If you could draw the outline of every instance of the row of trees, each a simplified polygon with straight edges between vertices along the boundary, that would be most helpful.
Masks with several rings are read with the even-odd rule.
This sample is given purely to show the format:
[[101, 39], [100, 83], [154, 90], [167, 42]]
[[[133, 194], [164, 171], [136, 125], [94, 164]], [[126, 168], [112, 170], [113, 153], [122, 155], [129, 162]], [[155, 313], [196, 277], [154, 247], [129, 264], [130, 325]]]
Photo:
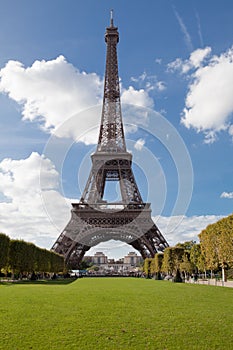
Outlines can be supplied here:
[[60, 255], [56, 253], [38, 247], [31, 243], [26, 242], [22, 240], [12, 240], [4, 234], [0, 233], [0, 270], [4, 269], [13, 273], [26, 274], [36, 272], [41, 273], [48, 272], [56, 273], [64, 271], [64, 258]]
[[174, 247], [169, 247], [164, 250], [164, 253], [157, 253], [154, 258], [147, 258], [144, 263], [144, 271], [147, 276], [153, 275], [159, 279], [162, 273], [175, 276], [175, 280], [181, 281], [180, 275], [183, 274], [185, 278], [192, 274], [200, 272], [206, 273], [206, 271], [218, 271], [222, 268], [222, 277], [225, 282], [225, 269], [233, 268], [233, 215], [231, 215], [213, 224], [209, 225], [199, 234], [200, 244], [197, 244], [193, 241], [183, 243], [179, 243]]
[[145, 259], [144, 266], [144, 271], [147, 276], [155, 276], [156, 279], [161, 279], [161, 274], [168, 275], [173, 275], [175, 281], [180, 282], [182, 281], [181, 275], [183, 274], [186, 278], [191, 274], [197, 272], [198, 268], [195, 262], [196, 254], [197, 249], [200, 248], [200, 245], [196, 245], [194, 241], [190, 241], [182, 244], [180, 243], [173, 247], [169, 247], [164, 250], [164, 253], [157, 253], [154, 258], [149, 258]]
[[209, 225], [206, 229], [202, 231], [199, 235], [200, 242], [203, 256], [204, 256], [205, 266], [211, 270], [215, 270], [221, 267], [222, 271], [222, 277], [225, 281], [225, 269], [233, 266], [233, 214], [229, 216], [220, 220], [214, 224]]

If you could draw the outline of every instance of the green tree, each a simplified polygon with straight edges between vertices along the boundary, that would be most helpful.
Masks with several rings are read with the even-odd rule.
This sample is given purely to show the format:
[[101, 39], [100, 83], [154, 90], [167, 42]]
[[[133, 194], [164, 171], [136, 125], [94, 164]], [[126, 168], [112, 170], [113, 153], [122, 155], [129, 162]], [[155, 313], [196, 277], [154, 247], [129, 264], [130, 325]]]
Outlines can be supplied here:
[[10, 241], [9, 250], [9, 264], [13, 272], [22, 273], [20, 274], [33, 272], [35, 268], [35, 255], [36, 247], [34, 244], [26, 242], [22, 240], [12, 240]]
[[92, 263], [91, 259], [84, 259], [80, 262], [79, 267], [80, 270], [85, 270], [93, 266], [93, 261]]
[[180, 247], [176, 247], [172, 248], [172, 254], [174, 263], [175, 273], [174, 281], [177, 282], [182, 282], [181, 275], [181, 268], [183, 260], [184, 254], [184, 248]]
[[192, 247], [196, 245], [196, 242], [192, 240], [191, 241], [187, 241], [183, 243], [178, 243], [177, 242], [176, 247], [182, 248], [186, 251], [191, 251]]
[[174, 270], [174, 264], [172, 251], [172, 247], [167, 247], [169, 248], [165, 248], [164, 253], [163, 261], [162, 266], [162, 271], [168, 274], [172, 274]]
[[182, 257], [182, 260], [180, 264], [180, 269], [184, 274], [186, 279], [191, 273], [192, 273], [194, 269], [194, 265], [192, 263], [190, 259], [190, 253], [189, 251], [185, 251]]
[[161, 273], [162, 269], [163, 259], [164, 254], [162, 253], [157, 253], [156, 255], [155, 253], [154, 262], [154, 267], [156, 279], [161, 279]]
[[184, 248], [177, 246], [179, 247], [169, 247], [164, 250], [164, 254], [162, 267], [162, 271], [163, 271], [169, 274], [175, 275], [174, 280], [177, 281], [181, 281], [180, 276], [180, 271], [182, 260], [182, 258], [184, 254]]
[[207, 226], [199, 235], [200, 242], [202, 251], [205, 258], [206, 264], [208, 268], [213, 269], [217, 269], [220, 265], [222, 269], [222, 277], [225, 281], [225, 269], [233, 264], [233, 214], [222, 219], [215, 223]]
[[233, 215], [223, 219], [216, 223], [217, 245], [217, 252], [219, 263], [222, 269], [222, 277], [224, 281], [226, 280], [225, 269], [233, 263]]
[[201, 246], [200, 244], [196, 244], [191, 248], [190, 255], [190, 260], [194, 266], [195, 272], [205, 272], [206, 270], [205, 262], [205, 258], [203, 254], [202, 255]]
[[45, 272], [50, 272], [51, 268], [50, 264], [49, 253], [46, 249], [41, 249], [39, 255], [39, 271], [44, 273]]
[[50, 256], [50, 268], [51, 272], [57, 273], [62, 272], [63, 272], [64, 268], [64, 257], [54, 252], [48, 252], [50, 253], [49, 258]]
[[6, 267], [8, 262], [9, 246], [10, 242], [10, 238], [6, 235], [2, 233], [0, 233], [0, 272], [1, 270], [1, 269]]
[[9, 265], [13, 273], [27, 273], [25, 274], [36, 272], [44, 273], [45, 272], [51, 272], [56, 273], [64, 271], [64, 257], [54, 252], [43, 249], [40, 248], [31, 243], [26, 242], [22, 240], [10, 240], [9, 247]]
[[35, 270], [35, 266], [36, 266], [35, 262], [35, 258], [36, 246], [33, 244], [32, 243], [24, 242], [22, 246], [24, 251], [25, 255], [23, 259], [23, 267], [22, 265], [23, 272], [31, 273], [32, 272]]
[[199, 235], [200, 243], [201, 247], [201, 251], [205, 259], [206, 268], [212, 271], [214, 271], [218, 269], [218, 265], [219, 265], [218, 261], [217, 250], [217, 244], [215, 230], [213, 226], [214, 225], [208, 225], [206, 229], [202, 230], [202, 231]]
[[147, 258], [144, 260], [143, 271], [144, 271], [147, 278], [150, 278], [151, 276], [151, 266], [152, 258]]

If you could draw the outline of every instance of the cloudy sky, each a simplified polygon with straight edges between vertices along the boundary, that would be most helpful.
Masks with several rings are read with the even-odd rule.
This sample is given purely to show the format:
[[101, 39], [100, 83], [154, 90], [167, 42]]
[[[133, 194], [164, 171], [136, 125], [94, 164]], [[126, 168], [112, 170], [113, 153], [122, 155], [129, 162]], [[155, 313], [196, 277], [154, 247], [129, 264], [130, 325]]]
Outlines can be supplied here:
[[[70, 202], [79, 200], [90, 169], [90, 154], [95, 150], [100, 119], [105, 65], [105, 52], [104, 32], [109, 23], [109, 9], [114, 8], [114, 23], [119, 27], [120, 39], [118, 47], [119, 70], [127, 147], [133, 154], [135, 178], [144, 200], [152, 203], [152, 216], [170, 244], [197, 238], [197, 234], [210, 223], [232, 213], [233, 195], [233, 117], [233, 3], [229, 0], [181, 1], [172, 0], [138, 0], [64, 1], [0, 0], [0, 204], [0, 230], [11, 237], [33, 242], [42, 247], [50, 248], [70, 218]], [[120, 242], [108, 242], [91, 249], [91, 253], [102, 250], [112, 257], [121, 257], [132, 249]], [[106, 189], [106, 200], [118, 199], [118, 188], [115, 184]]]

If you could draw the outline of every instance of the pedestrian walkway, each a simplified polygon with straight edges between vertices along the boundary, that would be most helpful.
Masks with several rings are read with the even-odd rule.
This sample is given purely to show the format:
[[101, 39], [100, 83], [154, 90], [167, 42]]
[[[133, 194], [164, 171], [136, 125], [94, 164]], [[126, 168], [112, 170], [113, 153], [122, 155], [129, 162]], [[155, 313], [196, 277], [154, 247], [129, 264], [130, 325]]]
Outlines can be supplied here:
[[191, 283], [207, 285], [212, 285], [216, 286], [229, 287], [233, 288], [233, 281], [231, 281], [223, 282], [222, 280], [210, 279], [198, 279], [198, 280], [194, 282], [193, 279], [188, 280], [190, 281], [186, 281], [186, 283]]

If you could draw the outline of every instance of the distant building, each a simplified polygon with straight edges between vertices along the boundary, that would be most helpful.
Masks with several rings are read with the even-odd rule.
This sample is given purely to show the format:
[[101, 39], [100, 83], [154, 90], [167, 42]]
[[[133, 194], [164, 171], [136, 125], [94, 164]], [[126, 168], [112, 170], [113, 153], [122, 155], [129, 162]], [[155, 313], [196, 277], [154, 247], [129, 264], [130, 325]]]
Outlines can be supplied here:
[[108, 264], [108, 257], [102, 252], [96, 252], [94, 256], [92, 257], [92, 261], [94, 265], [97, 265]]
[[133, 267], [139, 266], [142, 261], [142, 260], [141, 256], [139, 256], [134, 252], [129, 252], [127, 256], [124, 257], [124, 264], [126, 265], [135, 266]]
[[108, 259], [108, 257], [102, 252], [96, 252], [93, 256], [89, 256], [87, 257], [89, 261], [91, 261], [93, 265], [98, 266], [99, 268], [98, 272], [95, 273], [97, 274], [101, 273], [108, 274], [115, 274], [128, 275], [128, 274], [133, 272], [137, 272], [141, 262], [142, 262], [142, 258], [139, 256], [134, 252], [129, 252], [128, 255], [115, 261], [115, 259]]

